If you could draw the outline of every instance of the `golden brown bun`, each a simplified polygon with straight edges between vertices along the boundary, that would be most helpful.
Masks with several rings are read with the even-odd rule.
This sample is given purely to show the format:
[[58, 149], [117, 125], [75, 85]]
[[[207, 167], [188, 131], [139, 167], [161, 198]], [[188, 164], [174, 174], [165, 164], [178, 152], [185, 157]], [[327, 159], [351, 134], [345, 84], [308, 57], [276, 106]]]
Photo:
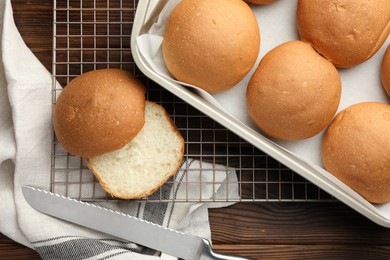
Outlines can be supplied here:
[[265, 55], [251, 79], [247, 89], [247, 109], [249, 114], [258, 127], [271, 137], [286, 140], [296, 140], [308, 138], [320, 132], [331, 120], [335, 114], [339, 104], [341, 92], [341, 81], [338, 73], [334, 65], [320, 55], [307, 43], [299, 41], [291, 41], [278, 46]]
[[352, 67], [365, 61], [376, 53], [388, 37], [390, 30], [390, 7], [389, 0], [339, 0], [335, 1], [327, 0], [299, 0], [297, 11], [297, 19], [298, 29], [302, 40], [310, 42], [317, 51], [336, 65], [337, 67], [344, 68]]
[[258, 56], [260, 45], [260, 33], [256, 18], [248, 5], [243, 0], [183, 0], [174, 9], [167, 20], [162, 47], [163, 56], [168, 69], [177, 80], [197, 86], [211, 93], [224, 91], [234, 86], [248, 73], [255, 63]]
[[389, 45], [384, 55], [381, 66], [381, 76], [382, 84], [385, 90], [390, 97], [390, 45]]
[[245, 0], [249, 3], [256, 4], [270, 4], [277, 1], [278, 0]]
[[331, 173], [370, 202], [377, 203], [382, 203], [390, 201], [390, 106], [379, 102], [364, 102], [355, 104], [340, 112], [335, 118], [329, 126], [323, 139], [322, 153], [322, 157], [325, 168]]
[[145, 95], [145, 88], [136, 78], [129, 73], [118, 69], [103, 69], [85, 73], [71, 81], [63, 90], [58, 98], [54, 111], [54, 128], [58, 141], [69, 153], [83, 157], [88, 158], [119, 149], [128, 143], [134, 138], [144, 125]]

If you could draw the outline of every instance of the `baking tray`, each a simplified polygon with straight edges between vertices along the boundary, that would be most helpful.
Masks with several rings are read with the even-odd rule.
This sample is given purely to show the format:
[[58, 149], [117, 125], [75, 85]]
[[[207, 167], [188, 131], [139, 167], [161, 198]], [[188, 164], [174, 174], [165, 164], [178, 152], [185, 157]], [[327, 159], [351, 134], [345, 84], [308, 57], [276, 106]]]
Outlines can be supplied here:
[[390, 220], [386, 215], [388, 204], [377, 207], [368, 203], [354, 192], [329, 174], [324, 174], [324, 169], [305, 160], [300, 158], [287, 150], [246, 125], [225, 111], [207, 101], [189, 88], [162, 77], [154, 71], [145, 58], [141, 55], [139, 46], [137, 44], [137, 37], [147, 33], [150, 28], [157, 18], [162, 9], [168, 1], [160, 0], [147, 0], [139, 2], [135, 18], [132, 33], [131, 44], [133, 59], [140, 70], [149, 78], [165, 88], [176, 96], [193, 106], [259, 149], [277, 160], [297, 173], [355, 210], [378, 224], [386, 227], [390, 227]]
[[[52, 100], [54, 106], [63, 86], [80, 74], [92, 70], [106, 68], [117, 68], [129, 71], [142, 81], [147, 89], [147, 99], [163, 105], [177, 125], [186, 142], [183, 169], [190, 173], [200, 171], [204, 174], [216, 175], [214, 169], [221, 165], [235, 169], [238, 181], [239, 197], [225, 196], [217, 201], [241, 202], [334, 202], [336, 199], [269, 156], [206, 115], [146, 77], [136, 66], [132, 57], [132, 49], [130, 45], [132, 28], [138, 1], [118, 0], [62, 0], [53, 2], [53, 79]], [[82, 158], [67, 153], [54, 137], [52, 144], [51, 191], [63, 195], [87, 201], [103, 201], [120, 202], [104, 192]], [[157, 203], [164, 202], [216, 202], [217, 198], [207, 198], [188, 192], [181, 198], [166, 195], [164, 186], [154, 194], [136, 201]], [[202, 179], [196, 182], [185, 179], [179, 181], [172, 179], [167, 182], [168, 186], [185, 186], [186, 192], [192, 188], [199, 189], [204, 186], [215, 188], [222, 183]], [[204, 164], [197, 167], [188, 167], [193, 158]]]

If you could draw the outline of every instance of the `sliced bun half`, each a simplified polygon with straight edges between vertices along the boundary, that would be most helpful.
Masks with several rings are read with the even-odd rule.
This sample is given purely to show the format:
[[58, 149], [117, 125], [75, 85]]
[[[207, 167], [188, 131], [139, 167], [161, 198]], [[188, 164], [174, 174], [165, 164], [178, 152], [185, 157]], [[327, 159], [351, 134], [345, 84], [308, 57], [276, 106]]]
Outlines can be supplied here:
[[177, 128], [163, 107], [155, 103], [147, 101], [145, 111], [145, 125], [135, 138], [121, 149], [108, 153], [87, 159], [88, 166], [94, 174], [106, 192], [115, 197], [126, 199], [131, 199], [144, 197], [153, 193], [161, 186], [172, 176], [176, 173], [180, 166], [184, 155], [184, 140]]

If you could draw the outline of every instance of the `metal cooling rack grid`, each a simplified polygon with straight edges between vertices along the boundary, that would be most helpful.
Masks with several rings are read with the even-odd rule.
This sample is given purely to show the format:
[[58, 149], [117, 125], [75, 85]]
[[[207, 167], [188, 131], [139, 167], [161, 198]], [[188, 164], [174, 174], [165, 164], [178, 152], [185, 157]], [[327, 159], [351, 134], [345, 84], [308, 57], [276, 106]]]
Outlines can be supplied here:
[[[68, 0], [66, 1], [54, 1], [53, 60], [53, 107], [62, 87], [75, 77], [90, 70], [105, 68], [118, 68], [128, 70], [137, 76], [147, 86], [147, 99], [159, 103], [164, 106], [175, 122], [186, 141], [186, 149], [184, 166], [188, 177], [194, 171], [201, 171], [205, 174], [212, 174], [215, 181], [216, 170], [204, 170], [204, 167], [190, 168], [189, 164], [192, 159], [198, 159], [202, 164], [209, 163], [214, 167], [219, 164], [235, 168], [238, 180], [240, 199], [227, 197], [217, 199], [213, 198], [202, 198], [200, 194], [190, 195], [189, 191], [184, 198], [171, 198], [164, 192], [164, 186], [154, 194], [141, 200], [161, 202], [173, 201], [239, 201], [246, 202], [269, 201], [335, 201], [331, 196], [237, 136], [219, 124], [198, 111], [145, 77], [136, 67], [132, 59], [130, 45], [131, 29], [138, 1], [118, 0]], [[105, 193], [88, 168], [84, 160], [78, 157], [67, 154], [53, 136], [52, 158], [51, 191], [87, 201], [99, 201], [116, 200]], [[170, 180], [166, 183], [171, 186], [184, 185], [187, 190], [193, 188], [200, 189], [210, 187], [215, 191], [218, 186], [228, 184], [214, 181], [208, 182], [203, 180], [191, 181], [184, 177], [181, 181]]]

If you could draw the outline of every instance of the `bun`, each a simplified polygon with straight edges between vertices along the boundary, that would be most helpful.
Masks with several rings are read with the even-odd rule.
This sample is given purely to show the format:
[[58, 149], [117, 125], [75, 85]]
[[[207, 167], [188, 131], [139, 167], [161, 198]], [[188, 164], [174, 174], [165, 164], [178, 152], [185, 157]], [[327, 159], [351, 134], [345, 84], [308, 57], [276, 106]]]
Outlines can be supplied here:
[[168, 70], [177, 80], [197, 86], [211, 93], [224, 91], [236, 85], [248, 73], [255, 63], [259, 53], [260, 43], [260, 33], [256, 18], [249, 6], [243, 0], [183, 0], [177, 5], [168, 18], [164, 33], [164, 39], [162, 43], [162, 52]]
[[87, 158], [95, 156], [121, 148], [135, 137], [144, 125], [145, 95], [145, 88], [136, 78], [129, 73], [122, 70], [114, 69], [103, 69], [85, 73], [71, 81], [63, 90], [57, 100], [54, 110], [54, 117], [53, 121], [55, 133], [60, 144], [70, 153], [79, 156]]
[[249, 3], [256, 4], [270, 4], [277, 1], [278, 0], [245, 0]]
[[343, 182], [358, 193], [368, 201], [374, 203], [382, 203], [390, 201], [390, 106], [379, 102], [364, 102], [355, 104], [340, 112], [335, 118], [329, 126], [324, 136], [322, 146], [322, 157], [325, 168]]
[[184, 155], [184, 142], [183, 138], [173, 122], [163, 107], [147, 100], [145, 112], [145, 125], [136, 137], [122, 148], [118, 150], [108, 153], [87, 159], [88, 166], [99, 181], [102, 187], [110, 194], [115, 197], [126, 199], [140, 198], [151, 194], [155, 191], [172, 176], [176, 173], [180, 166]]
[[389, 45], [384, 55], [381, 66], [381, 78], [382, 84], [385, 90], [390, 97], [390, 45]]
[[297, 17], [298, 30], [302, 40], [311, 43], [318, 52], [340, 68], [348, 68], [360, 64], [368, 59], [376, 53], [388, 37], [390, 30], [390, 7], [389, 0], [377, 0], [373, 1], [365, 0], [340, 0], [336, 1], [324, 0], [298, 0]]
[[259, 128], [272, 137], [285, 140], [298, 140], [310, 137], [320, 132], [331, 120], [335, 114], [339, 104], [341, 92], [341, 81], [338, 73], [334, 65], [320, 55], [307, 43], [299, 41], [290, 41], [273, 49], [264, 56], [249, 83], [246, 95], [248, 113]]

